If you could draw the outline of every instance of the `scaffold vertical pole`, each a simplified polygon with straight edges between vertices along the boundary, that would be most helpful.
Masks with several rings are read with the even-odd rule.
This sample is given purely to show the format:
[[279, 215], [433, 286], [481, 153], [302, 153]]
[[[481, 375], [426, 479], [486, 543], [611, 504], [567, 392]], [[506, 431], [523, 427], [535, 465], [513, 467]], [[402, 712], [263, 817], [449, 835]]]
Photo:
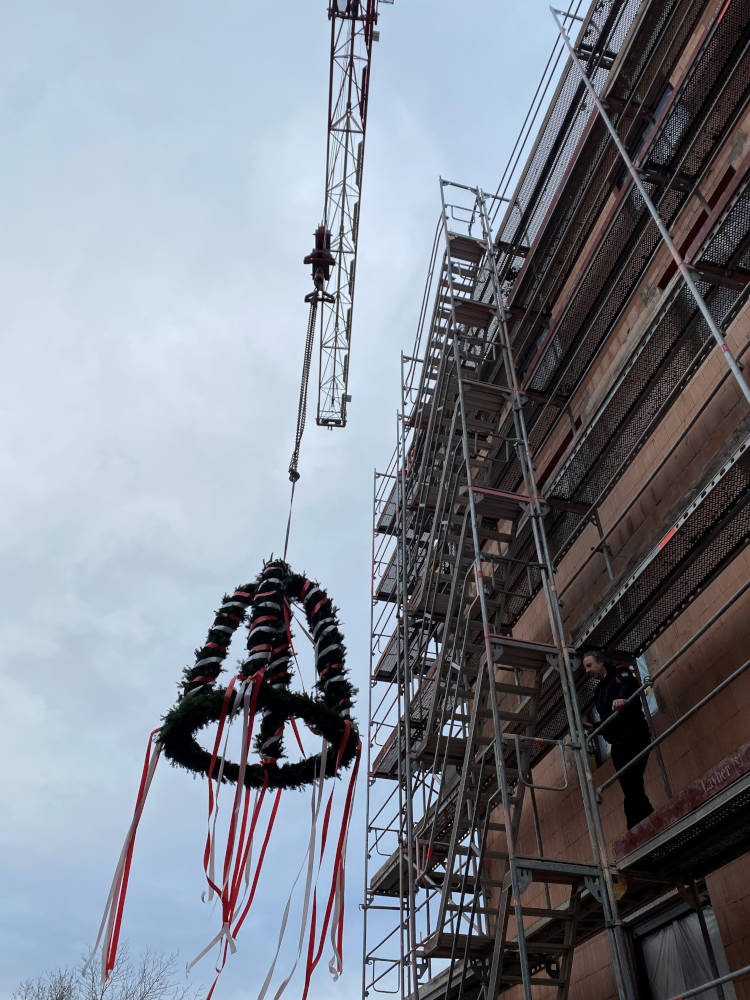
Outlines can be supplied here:
[[[362, 1000], [365, 1000], [366, 967], [367, 941], [369, 858], [368, 830], [366, 828], [364, 840], [364, 882], [363, 891], [362, 952], [363, 964], [362, 987]], [[373, 687], [374, 642], [375, 620], [374, 613], [375, 599], [374, 588], [375, 584], [374, 571], [371, 570], [370, 615], [370, 638], [368, 685], [368, 727], [371, 723], [373, 704], [372, 695]], [[371, 796], [372, 746], [371, 737], [368, 732], [366, 760], [365, 807], [366, 822], [369, 821]], [[377, 486], [378, 472], [373, 470], [373, 498], [372, 502], [373, 520], [371, 547], [371, 568], [375, 566], [375, 524], [377, 497]]]
[[565, 13], [550, 5], [550, 10], [558, 28], [561, 37], [571, 57], [572, 63], [581, 78], [599, 113], [653, 220], [681, 275], [708, 327], [728, 366], [747, 402], [750, 403], [750, 387], [738, 363], [725, 340], [694, 280], [689, 268], [672, 238], [658, 211], [646, 189], [638, 169], [632, 161], [590, 79], [578, 58], [569, 36], [558, 15]]
[[404, 356], [402, 351], [401, 358], [401, 402], [399, 428], [400, 458], [398, 470], [399, 480], [401, 529], [397, 543], [400, 554], [400, 595], [402, 638], [401, 656], [396, 658], [400, 674], [398, 678], [399, 687], [403, 682], [404, 694], [404, 753], [399, 749], [399, 758], [403, 757], [405, 772], [405, 801], [406, 853], [408, 894], [407, 905], [407, 937], [410, 959], [411, 989], [409, 995], [412, 1000], [419, 1000], [419, 988], [417, 972], [415, 905], [414, 824], [412, 795], [411, 734], [410, 716], [411, 676], [409, 645], [408, 583], [406, 509], [406, 406], [404, 376]]

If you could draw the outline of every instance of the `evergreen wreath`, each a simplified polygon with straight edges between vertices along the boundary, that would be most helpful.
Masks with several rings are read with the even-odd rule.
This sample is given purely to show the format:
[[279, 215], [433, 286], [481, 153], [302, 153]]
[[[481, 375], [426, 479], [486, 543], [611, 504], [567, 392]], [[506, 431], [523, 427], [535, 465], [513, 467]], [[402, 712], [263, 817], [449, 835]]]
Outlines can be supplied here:
[[[203, 646], [196, 651], [196, 663], [184, 671], [178, 702], [164, 718], [158, 739], [171, 763], [217, 778], [211, 771], [212, 755], [197, 743], [196, 733], [226, 712], [228, 718], [241, 704], [237, 689], [232, 692], [228, 706], [223, 706], [227, 689], [215, 687], [233, 636], [250, 611], [247, 642], [249, 657], [239, 666], [238, 679], [249, 681], [262, 670], [255, 711], [263, 714], [255, 744], [261, 763], [246, 766], [243, 784], [249, 787], [300, 788], [317, 778], [321, 754], [292, 763], [279, 764], [284, 754], [284, 725], [291, 718], [302, 719], [311, 730], [323, 736], [329, 745], [325, 776], [334, 776], [349, 765], [356, 755], [360, 735], [350, 717], [355, 690], [349, 682], [345, 664], [345, 649], [334, 605], [319, 584], [294, 572], [281, 560], [266, 563], [256, 582], [239, 588], [230, 595], [225, 595]], [[316, 684], [314, 697], [290, 691], [291, 625], [290, 603], [301, 604], [315, 645]], [[239, 765], [225, 761], [221, 780], [238, 782]]]

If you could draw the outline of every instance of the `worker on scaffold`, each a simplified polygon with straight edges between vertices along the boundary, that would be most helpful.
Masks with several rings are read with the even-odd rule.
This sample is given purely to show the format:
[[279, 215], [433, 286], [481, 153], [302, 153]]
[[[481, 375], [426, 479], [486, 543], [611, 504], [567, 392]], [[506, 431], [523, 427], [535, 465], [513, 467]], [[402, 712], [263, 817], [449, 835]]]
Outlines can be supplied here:
[[[583, 667], [587, 675], [598, 680], [594, 696], [594, 706], [600, 722], [606, 723], [601, 733], [611, 745], [611, 757], [617, 772], [650, 744], [651, 738], [647, 723], [639, 698], [626, 705], [626, 701], [639, 687], [637, 679], [628, 668], [615, 666], [599, 651], [586, 651], [583, 656]], [[624, 797], [624, 808], [627, 827], [629, 830], [654, 811], [644, 787], [644, 774], [649, 754], [644, 754], [637, 762], [618, 778]]]

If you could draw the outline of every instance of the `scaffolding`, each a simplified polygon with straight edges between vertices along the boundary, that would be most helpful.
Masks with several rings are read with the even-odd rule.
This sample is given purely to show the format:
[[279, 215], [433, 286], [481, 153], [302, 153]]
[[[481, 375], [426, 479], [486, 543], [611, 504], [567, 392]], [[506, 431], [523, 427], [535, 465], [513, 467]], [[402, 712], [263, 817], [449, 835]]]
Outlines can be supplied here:
[[[623, 916], [659, 896], [690, 867], [696, 877], [745, 850], [736, 834], [705, 847], [714, 801], [704, 803], [705, 822], [677, 843], [664, 832], [659, 851], [628, 840], [617, 863], [609, 857], [597, 804], [603, 790], [592, 779], [581, 712], [592, 698], [592, 684], [577, 668], [576, 649], [585, 641], [627, 660], [642, 654], [744, 548], [750, 535], [750, 420], [746, 409], [656, 538], [646, 533], [626, 558], [614, 558], [611, 543], [639, 498], [671, 461], [693, 426], [710, 418], [730, 387], [749, 398], [741, 365], [746, 343], [735, 360], [724, 337], [750, 292], [750, 154], [716, 179], [722, 142], [743, 118], [750, 98], [750, 16], [740, 3], [605, 1], [564, 15], [582, 23], [574, 45], [563, 30], [497, 193], [441, 180], [442, 205], [414, 352], [402, 360], [402, 403], [394, 455], [374, 484], [373, 598], [363, 991], [424, 1000], [490, 999], [517, 986], [527, 1000], [536, 986], [566, 1000], [575, 946], [601, 932], [607, 933], [618, 997], [635, 997], [623, 926]], [[653, 433], [717, 351], [726, 362], [688, 423], [636, 494], [604, 527], [600, 512]], [[572, 861], [544, 847], [537, 796], [568, 795], [576, 788], [585, 822], [587, 858]], [[625, 360], [583, 422], [572, 403], [637, 294], [641, 305]], [[602, 580], [597, 608], [571, 630], [566, 624], [562, 601], [586, 584], [596, 563]], [[651, 743], [657, 751], [674, 730], [745, 673], [747, 662], [733, 670]], [[632, 697], [638, 698], [746, 593], [740, 590]], [[555, 577], [562, 561], [584, 535], [595, 543], [559, 592]], [[748, 818], [747, 773], [725, 802], [737, 831]], [[556, 782], [541, 783], [538, 764], [556, 760]], [[534, 852], [518, 846], [522, 819], [533, 831]], [[541, 108], [556, 80], [554, 92], [533, 143]], [[673, 791], [660, 757], [667, 797]], [[621, 903], [623, 872], [629, 889]]]

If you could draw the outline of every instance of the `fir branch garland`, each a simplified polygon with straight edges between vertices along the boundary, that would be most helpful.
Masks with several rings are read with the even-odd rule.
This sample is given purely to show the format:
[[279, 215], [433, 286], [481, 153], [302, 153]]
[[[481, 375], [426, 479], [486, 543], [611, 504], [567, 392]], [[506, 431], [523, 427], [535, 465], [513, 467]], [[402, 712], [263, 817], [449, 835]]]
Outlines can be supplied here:
[[[354, 693], [345, 665], [345, 648], [335, 606], [320, 585], [303, 575], [293, 573], [287, 563], [280, 560], [267, 562], [257, 580], [225, 595], [203, 646], [196, 650], [196, 663], [184, 671], [178, 702], [164, 718], [159, 737], [165, 754], [171, 762], [197, 773], [209, 773], [212, 755], [197, 743], [196, 732], [220, 718], [226, 689], [215, 686], [236, 629], [248, 619], [248, 657], [239, 667], [238, 678], [248, 681], [262, 669], [256, 711], [263, 714], [254, 746], [261, 756], [260, 763], [246, 766], [244, 783], [251, 788], [260, 786], [298, 788], [313, 781], [319, 772], [320, 754], [292, 763], [278, 764], [285, 755], [283, 741], [285, 722], [292, 717], [302, 719], [313, 731], [322, 735], [329, 745], [325, 775], [333, 776], [350, 764], [356, 754], [359, 736], [350, 716]], [[316, 680], [314, 697], [291, 691], [291, 655], [290, 604], [301, 604], [315, 645]], [[239, 765], [225, 761], [222, 778], [235, 783], [239, 776]], [[240, 708], [236, 689], [229, 703], [229, 714]], [[350, 730], [337, 767], [337, 758], [348, 722]]]

